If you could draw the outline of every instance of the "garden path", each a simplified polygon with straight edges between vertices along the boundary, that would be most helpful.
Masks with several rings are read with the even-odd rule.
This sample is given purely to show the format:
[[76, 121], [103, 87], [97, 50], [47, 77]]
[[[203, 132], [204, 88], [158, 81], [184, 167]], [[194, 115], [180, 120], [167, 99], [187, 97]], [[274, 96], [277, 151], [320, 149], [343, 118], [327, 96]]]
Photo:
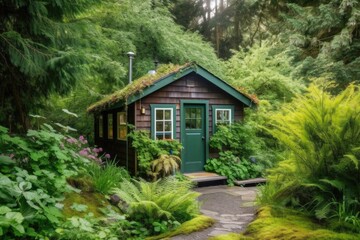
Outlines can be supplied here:
[[201, 210], [202, 213], [215, 219], [216, 223], [211, 227], [202, 231], [192, 233], [188, 235], [179, 235], [170, 239], [175, 240], [204, 240], [217, 235], [226, 234], [232, 232], [238, 233], [244, 231], [249, 223], [255, 218], [256, 208], [254, 204], [257, 192], [256, 187], [230, 187], [222, 185], [221, 186], [201, 187], [194, 190], [201, 193], [199, 199], [202, 203]]

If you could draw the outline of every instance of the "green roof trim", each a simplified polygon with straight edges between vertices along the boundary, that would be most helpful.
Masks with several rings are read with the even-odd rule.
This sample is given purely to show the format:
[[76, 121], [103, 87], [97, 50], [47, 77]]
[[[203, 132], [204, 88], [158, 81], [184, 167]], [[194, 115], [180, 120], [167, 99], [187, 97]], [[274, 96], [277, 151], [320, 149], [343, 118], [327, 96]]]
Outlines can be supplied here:
[[128, 105], [156, 91], [181, 78], [193, 72], [201, 76], [229, 94], [249, 107], [256, 106], [258, 102], [256, 98], [236, 89], [224, 81], [214, 75], [196, 63], [189, 63], [181, 66], [170, 64], [159, 67], [156, 74], [148, 74], [134, 81], [122, 89], [105, 97], [99, 101], [90, 106], [87, 110], [90, 113], [97, 112], [122, 106], [126, 103]]

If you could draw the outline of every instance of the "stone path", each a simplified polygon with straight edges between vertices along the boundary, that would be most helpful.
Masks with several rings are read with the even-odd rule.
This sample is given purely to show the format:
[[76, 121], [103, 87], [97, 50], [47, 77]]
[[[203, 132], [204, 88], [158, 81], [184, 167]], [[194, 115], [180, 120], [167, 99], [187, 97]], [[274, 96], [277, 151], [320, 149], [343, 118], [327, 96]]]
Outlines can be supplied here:
[[257, 192], [256, 187], [245, 187], [211, 186], [213, 187], [205, 187], [195, 189], [202, 194], [198, 199], [202, 202], [201, 211], [202, 213], [213, 218], [218, 221], [211, 227], [200, 232], [195, 232], [188, 235], [181, 235], [170, 238], [173, 240], [202, 240], [207, 239], [212, 236], [234, 232], [238, 233], [244, 231], [249, 223], [254, 219], [256, 210], [254, 203]]

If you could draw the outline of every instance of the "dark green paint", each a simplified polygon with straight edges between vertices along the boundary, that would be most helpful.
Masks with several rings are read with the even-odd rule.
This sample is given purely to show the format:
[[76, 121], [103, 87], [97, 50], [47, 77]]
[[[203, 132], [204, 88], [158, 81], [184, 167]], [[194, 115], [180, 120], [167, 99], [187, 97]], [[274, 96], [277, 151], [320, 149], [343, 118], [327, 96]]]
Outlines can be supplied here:
[[[205, 162], [208, 157], [209, 151], [208, 140], [209, 142], [209, 136], [208, 132], [209, 128], [208, 124], [209, 116], [209, 108], [208, 101], [202, 100], [181, 100], [181, 143], [183, 144], [182, 157], [182, 164], [181, 171], [185, 173], [203, 171], [204, 169]], [[187, 108], [196, 108], [201, 109], [201, 117], [202, 119], [200, 128], [192, 129], [187, 129], [185, 122], [185, 114]]]

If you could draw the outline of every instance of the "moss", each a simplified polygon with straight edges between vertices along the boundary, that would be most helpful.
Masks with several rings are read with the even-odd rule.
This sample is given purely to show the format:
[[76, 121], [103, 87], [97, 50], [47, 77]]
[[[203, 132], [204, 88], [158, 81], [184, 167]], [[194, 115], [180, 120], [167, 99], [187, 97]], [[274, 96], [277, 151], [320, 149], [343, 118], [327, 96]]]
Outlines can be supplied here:
[[231, 233], [227, 234], [217, 236], [211, 237], [207, 240], [253, 240], [254, 238], [246, 236], [239, 234], [234, 233]]
[[128, 97], [132, 95], [140, 92], [147, 87], [151, 86], [151, 85], [160, 80], [174, 73], [176, 73], [185, 68], [193, 65], [193, 63], [188, 63], [183, 66], [171, 64], [165, 65], [161, 65], [157, 70], [156, 74], [147, 74], [140, 78], [134, 81], [122, 89], [111, 94], [105, 97], [99, 101], [92, 105], [86, 110], [89, 112], [97, 112], [118, 102], [123, 101], [125, 102]]
[[[99, 193], [87, 192], [75, 193], [77, 192], [70, 192], [72, 193], [68, 193], [65, 195], [65, 199], [63, 202], [64, 206], [63, 211], [64, 216], [67, 218], [74, 216], [76, 216], [83, 217], [89, 213], [93, 213], [95, 218], [96, 217], [103, 217], [104, 213], [100, 210], [110, 206], [113, 210], [118, 211], [118, 209], [109, 204], [108, 200], [105, 197], [105, 196]], [[79, 204], [86, 205], [87, 207], [86, 211], [82, 212], [77, 211], [71, 208], [71, 207], [74, 203]]]
[[346, 233], [339, 233], [326, 229], [318, 223], [313, 221], [310, 217], [302, 213], [297, 212], [293, 210], [276, 208], [273, 209], [269, 207], [264, 207], [259, 210], [257, 218], [249, 225], [245, 233], [241, 234], [220, 235], [212, 240], [231, 239], [258, 239], [267, 240], [274, 239], [285, 240], [289, 239], [304, 240], [345, 240], [360, 239], [360, 234]]
[[191, 233], [193, 232], [200, 231], [207, 228], [212, 226], [215, 222], [215, 220], [214, 219], [204, 215], [200, 215], [196, 217], [186, 222], [185, 222], [179, 227], [173, 231], [162, 234], [157, 236], [153, 236], [146, 239], [149, 240], [166, 239], [174, 236], [182, 234], [186, 235]]
[[[99, 101], [88, 107], [87, 112], [90, 113], [98, 112], [107, 108], [117, 103], [122, 101], [126, 103], [128, 97], [141, 92], [146, 88], [163, 79], [167, 77], [172, 74], [179, 74], [189, 68], [195, 68], [198, 66], [194, 63], [187, 63], [183, 65], [178, 65], [170, 64], [162, 65], [157, 69], [156, 74], [147, 74], [140, 78], [135, 80], [130, 84], [124, 87], [124, 88], [104, 97], [104, 98]], [[249, 98], [258, 105], [259, 101], [255, 95], [249, 95], [243, 90], [245, 89], [237, 88], [237, 90]], [[177, 77], [177, 75], [174, 76]]]

